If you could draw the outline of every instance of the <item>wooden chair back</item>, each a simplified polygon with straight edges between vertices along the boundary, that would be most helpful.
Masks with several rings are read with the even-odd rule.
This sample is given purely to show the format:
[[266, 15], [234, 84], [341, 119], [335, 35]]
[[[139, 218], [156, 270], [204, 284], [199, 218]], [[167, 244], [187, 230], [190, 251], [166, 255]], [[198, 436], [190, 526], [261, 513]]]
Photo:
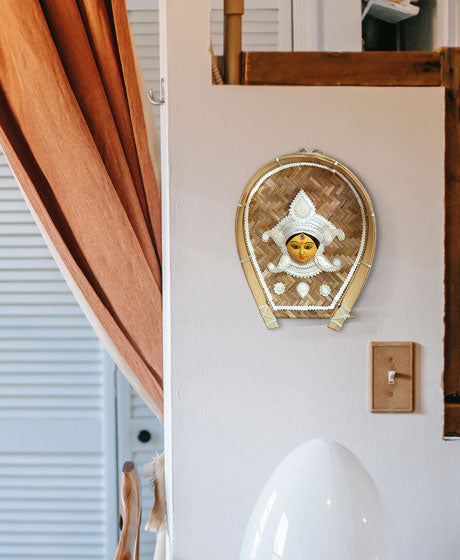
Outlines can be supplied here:
[[139, 534], [141, 518], [141, 498], [137, 473], [133, 462], [125, 462], [122, 471], [122, 476], [120, 486], [120, 523], [121, 535], [115, 555], [114, 560], [139, 560]]

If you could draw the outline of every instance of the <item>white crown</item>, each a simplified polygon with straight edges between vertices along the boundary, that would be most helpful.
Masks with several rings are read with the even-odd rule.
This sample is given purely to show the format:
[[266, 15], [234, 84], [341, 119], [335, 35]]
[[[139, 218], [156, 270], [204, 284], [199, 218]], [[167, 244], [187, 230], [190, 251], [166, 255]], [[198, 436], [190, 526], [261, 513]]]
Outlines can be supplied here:
[[[346, 238], [343, 231], [337, 228], [328, 220], [316, 212], [316, 207], [308, 195], [301, 189], [291, 203], [288, 215], [270, 230], [263, 233], [262, 240], [268, 242], [271, 237], [283, 253], [277, 267], [272, 262], [267, 266], [271, 272], [286, 272], [296, 277], [312, 277], [324, 271], [332, 272], [340, 269], [341, 263], [340, 259], [335, 258], [332, 263], [323, 255], [324, 249], [337, 237], [341, 242]], [[291, 259], [286, 247], [286, 243], [290, 236], [302, 233], [315, 237], [319, 242], [319, 246], [314, 258], [304, 264], [297, 263]]]

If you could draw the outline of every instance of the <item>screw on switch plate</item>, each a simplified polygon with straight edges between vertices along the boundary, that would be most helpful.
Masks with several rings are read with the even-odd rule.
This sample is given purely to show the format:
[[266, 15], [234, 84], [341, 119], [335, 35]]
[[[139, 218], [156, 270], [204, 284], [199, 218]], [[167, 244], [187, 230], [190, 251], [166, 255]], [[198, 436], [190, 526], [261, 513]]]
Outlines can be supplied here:
[[412, 412], [414, 408], [413, 404], [414, 374], [414, 342], [370, 342], [370, 369], [369, 406], [371, 412]]

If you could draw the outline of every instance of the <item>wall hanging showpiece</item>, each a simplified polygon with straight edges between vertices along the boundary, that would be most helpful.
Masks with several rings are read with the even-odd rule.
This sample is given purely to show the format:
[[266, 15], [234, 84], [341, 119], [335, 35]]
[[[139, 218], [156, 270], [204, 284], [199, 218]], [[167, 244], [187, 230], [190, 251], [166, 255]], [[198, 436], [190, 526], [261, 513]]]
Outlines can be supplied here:
[[277, 318], [328, 318], [330, 328], [338, 331], [346, 320], [365, 282], [373, 261], [376, 238], [376, 223], [371, 201], [363, 185], [351, 171], [335, 160], [318, 153], [299, 151], [299, 153], [278, 157], [257, 170], [248, 182], [238, 205], [236, 219], [236, 237], [241, 264], [262, 317], [268, 329], [278, 327]]

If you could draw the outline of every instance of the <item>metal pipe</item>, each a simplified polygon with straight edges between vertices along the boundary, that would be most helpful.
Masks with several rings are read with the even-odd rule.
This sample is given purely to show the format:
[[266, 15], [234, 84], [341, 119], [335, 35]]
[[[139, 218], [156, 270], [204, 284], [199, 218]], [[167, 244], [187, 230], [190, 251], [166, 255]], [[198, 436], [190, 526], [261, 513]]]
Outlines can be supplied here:
[[244, 13], [244, 0], [224, 0], [224, 52], [225, 74], [225, 83], [230, 84], [237, 84], [241, 83], [241, 64], [242, 42], [242, 17]]

